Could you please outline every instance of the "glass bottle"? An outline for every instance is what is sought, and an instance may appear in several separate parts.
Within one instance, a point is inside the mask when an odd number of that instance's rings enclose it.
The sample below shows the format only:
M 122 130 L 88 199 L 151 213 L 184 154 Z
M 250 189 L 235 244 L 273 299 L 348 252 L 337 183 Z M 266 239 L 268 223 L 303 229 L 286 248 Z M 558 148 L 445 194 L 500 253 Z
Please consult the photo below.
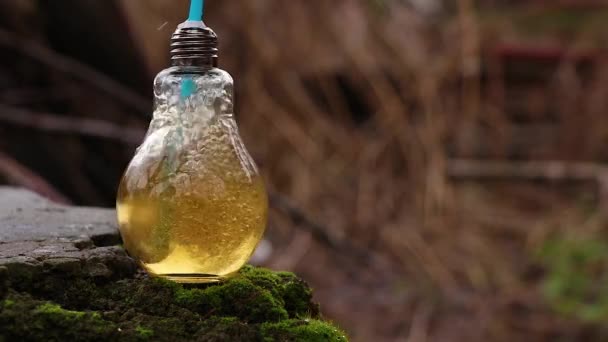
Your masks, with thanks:
M 184 283 L 197 283 L 218 281 L 236 272 L 247 262 L 263 235 L 267 223 L 268 201 L 264 185 L 256 166 L 241 140 L 233 114 L 233 79 L 227 72 L 217 68 L 217 35 L 201 21 L 185 21 L 173 34 L 171 48 L 172 66 L 158 74 L 154 82 L 154 114 L 146 137 L 127 169 L 120 184 L 117 201 L 117 207 L 120 230 L 126 250 L 152 274 Z

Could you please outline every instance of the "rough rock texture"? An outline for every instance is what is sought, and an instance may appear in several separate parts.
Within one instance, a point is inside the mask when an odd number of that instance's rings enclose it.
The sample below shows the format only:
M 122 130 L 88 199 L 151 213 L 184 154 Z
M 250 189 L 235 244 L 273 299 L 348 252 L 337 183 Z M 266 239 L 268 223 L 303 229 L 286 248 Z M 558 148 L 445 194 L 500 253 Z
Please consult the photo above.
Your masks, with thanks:
M 344 333 L 327 322 L 321 321 L 317 305 L 311 302 L 311 289 L 291 273 L 277 272 L 246 266 L 235 278 L 218 285 L 184 286 L 164 280 L 151 278 L 144 274 L 119 245 L 120 240 L 116 227 L 114 212 L 110 210 L 74 208 L 54 204 L 26 191 L 9 188 L 0 188 L 0 341 L 109 341 L 141 341 L 145 340 L 164 341 L 346 341 Z
M 42 241 L 54 238 L 61 238 L 73 241 L 82 238 L 89 238 L 99 244 L 106 245 L 118 244 L 119 236 L 116 227 L 115 211 L 104 209 L 76 208 L 55 204 L 29 191 L 14 188 L 0 187 L 0 242 L 25 241 Z

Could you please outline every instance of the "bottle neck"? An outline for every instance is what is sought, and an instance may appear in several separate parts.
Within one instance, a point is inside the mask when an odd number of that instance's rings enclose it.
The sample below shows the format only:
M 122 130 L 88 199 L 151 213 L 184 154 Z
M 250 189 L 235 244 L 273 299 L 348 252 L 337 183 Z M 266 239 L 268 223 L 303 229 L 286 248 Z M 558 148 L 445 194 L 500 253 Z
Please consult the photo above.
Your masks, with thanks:
M 178 26 L 171 39 L 171 58 L 173 66 L 192 66 L 204 68 L 213 68 L 218 66 L 218 41 L 217 36 L 214 31 L 200 22 L 187 21 Z

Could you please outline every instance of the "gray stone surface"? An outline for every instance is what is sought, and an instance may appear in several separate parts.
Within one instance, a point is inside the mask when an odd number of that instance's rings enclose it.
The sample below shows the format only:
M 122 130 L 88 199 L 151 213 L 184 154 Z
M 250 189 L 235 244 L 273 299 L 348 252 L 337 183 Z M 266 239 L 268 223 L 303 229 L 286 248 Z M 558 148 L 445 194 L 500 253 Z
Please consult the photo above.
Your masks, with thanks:
M 60 238 L 72 240 L 82 238 L 97 241 L 110 240 L 119 241 L 115 210 L 71 207 L 53 203 L 27 190 L 7 187 L 0 187 L 0 243 L 20 241 L 41 241 Z M 108 241 L 105 245 L 112 244 L 112 241 Z
M 72 207 L 56 204 L 26 190 L 14 188 L 0 187 L 0 268 L 5 268 L 8 273 L 18 273 L 22 274 L 55 271 L 66 273 L 79 273 L 94 277 L 111 277 L 115 275 L 136 272 L 135 264 L 118 245 L 120 241 L 114 210 Z

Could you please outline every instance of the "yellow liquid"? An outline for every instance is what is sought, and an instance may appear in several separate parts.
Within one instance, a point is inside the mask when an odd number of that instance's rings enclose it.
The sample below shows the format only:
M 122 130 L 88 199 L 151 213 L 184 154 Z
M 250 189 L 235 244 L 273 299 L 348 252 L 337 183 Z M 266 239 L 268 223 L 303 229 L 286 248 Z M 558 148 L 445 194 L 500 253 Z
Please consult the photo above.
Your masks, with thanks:
M 117 203 L 119 224 L 125 247 L 131 256 L 139 260 L 149 273 L 185 283 L 215 282 L 237 272 L 249 259 L 263 235 L 267 221 L 268 203 L 263 181 L 258 173 L 244 172 L 242 154 L 234 153 L 236 147 L 230 145 L 222 134 L 210 134 L 217 137 L 204 144 L 204 148 L 184 153 L 179 158 L 183 159 L 178 169 L 168 177 L 159 176 L 159 163 L 154 167 L 145 166 L 146 172 L 127 172 L 120 186 Z M 188 159 L 200 160 L 204 160 L 199 167 L 188 167 Z M 180 176 L 188 182 L 178 182 Z M 209 146 L 219 142 L 223 145 Z

